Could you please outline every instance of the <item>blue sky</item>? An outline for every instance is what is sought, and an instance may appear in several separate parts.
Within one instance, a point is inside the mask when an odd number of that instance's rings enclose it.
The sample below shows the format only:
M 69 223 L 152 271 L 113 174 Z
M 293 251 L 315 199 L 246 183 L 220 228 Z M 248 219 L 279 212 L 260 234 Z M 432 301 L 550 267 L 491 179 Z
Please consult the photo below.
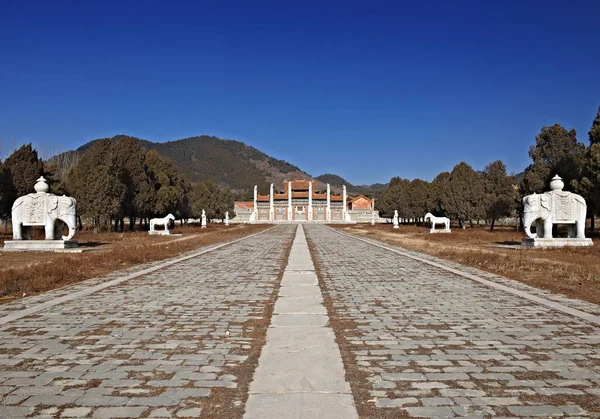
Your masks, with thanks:
M 579 140 L 587 144 L 587 133 L 600 103 L 600 1 L 424 1 L 418 2 L 342 1 L 338 2 L 236 1 L 153 2 L 0 1 L 0 147 L 31 141 L 46 153 L 75 148 L 92 139 L 123 133 L 154 141 L 165 141 L 206 134 L 243 141 L 277 158 L 287 160 L 311 174 L 336 173 L 357 184 L 386 182 L 393 176 L 428 179 L 464 160 L 479 170 L 493 160 L 502 159 L 512 171 L 519 172 L 529 164 L 528 149 L 543 125 L 558 123 L 577 130 Z

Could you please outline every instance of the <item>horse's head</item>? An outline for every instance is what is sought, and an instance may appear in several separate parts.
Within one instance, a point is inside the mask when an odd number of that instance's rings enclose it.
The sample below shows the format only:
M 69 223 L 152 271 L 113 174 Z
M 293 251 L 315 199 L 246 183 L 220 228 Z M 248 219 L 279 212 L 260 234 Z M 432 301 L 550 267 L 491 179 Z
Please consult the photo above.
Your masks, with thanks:
M 169 213 L 167 216 L 167 218 L 171 220 L 175 220 L 175 217 L 171 214 Z
M 427 213 L 424 218 L 425 221 L 434 217 L 433 216 L 431 213 Z

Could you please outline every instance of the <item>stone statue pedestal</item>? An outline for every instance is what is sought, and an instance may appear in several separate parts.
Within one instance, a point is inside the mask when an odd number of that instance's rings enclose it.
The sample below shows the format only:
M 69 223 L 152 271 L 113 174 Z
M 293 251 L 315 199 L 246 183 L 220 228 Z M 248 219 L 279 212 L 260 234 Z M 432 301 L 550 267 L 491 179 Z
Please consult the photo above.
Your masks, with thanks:
M 451 230 L 440 229 L 436 230 L 431 230 L 430 228 L 429 233 L 433 234 L 440 233 L 451 233 Z
M 4 250 L 38 251 L 54 251 L 58 250 L 78 248 L 78 242 L 74 240 L 13 240 L 11 241 L 7 240 L 4 244 Z
M 594 245 L 591 238 L 522 238 L 522 247 L 544 248 L 574 246 L 579 247 L 590 246 Z
M 171 235 L 171 232 L 168 230 L 151 230 L 153 231 L 148 231 L 149 235 L 157 235 L 166 236 Z

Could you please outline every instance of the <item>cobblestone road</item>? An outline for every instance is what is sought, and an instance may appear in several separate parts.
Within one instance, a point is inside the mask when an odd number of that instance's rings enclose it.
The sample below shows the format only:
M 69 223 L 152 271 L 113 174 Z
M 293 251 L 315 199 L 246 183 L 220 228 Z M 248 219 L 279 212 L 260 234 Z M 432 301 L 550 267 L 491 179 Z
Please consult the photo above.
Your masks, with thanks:
M 312 249 L 330 316 L 361 417 L 437 417 L 458 416 L 481 417 L 600 417 L 600 327 L 593 323 L 487 286 L 449 272 L 342 235 L 322 226 L 306 226 L 306 234 Z M 504 280 L 506 286 L 513 281 Z
M 60 304 L 38 313 L 0 326 L 0 417 L 195 417 L 200 416 L 241 417 L 245 395 L 264 336 L 289 247 L 294 236 L 296 226 L 280 226 L 271 231 L 103 290 L 82 298 Z M 9 313 L 31 304 L 25 299 L 13 307 L 7 307 L 2 311 Z M 84 282 L 72 288 L 78 290 L 86 287 Z M 65 288 L 57 294 L 66 295 L 69 289 Z M 91 280 L 86 284 L 95 285 L 97 281 Z

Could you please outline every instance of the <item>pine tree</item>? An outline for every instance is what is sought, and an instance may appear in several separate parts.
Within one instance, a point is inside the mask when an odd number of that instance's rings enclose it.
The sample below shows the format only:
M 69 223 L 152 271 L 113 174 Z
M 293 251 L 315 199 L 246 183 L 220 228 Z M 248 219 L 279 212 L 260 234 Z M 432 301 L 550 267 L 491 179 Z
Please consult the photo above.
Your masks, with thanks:
M 444 203 L 444 196 L 449 188 L 450 172 L 442 172 L 436 176 L 432 182 L 430 187 L 427 199 L 427 211 L 437 216 L 446 216 L 446 209 Z
M 446 214 L 452 219 L 458 220 L 461 227 L 464 228 L 464 222 L 479 218 L 484 216 L 484 209 L 482 203 L 482 198 L 484 195 L 484 186 L 481 174 L 477 173 L 466 162 L 461 162 L 452 169 L 448 183 L 448 188 L 442 192 L 442 202 L 444 206 Z
M 596 117 L 592 124 L 592 126 L 588 134 L 589 136 L 590 145 L 600 143 L 600 108 L 599 106 L 598 111 Z
M 130 218 L 129 230 L 133 231 L 137 217 L 150 216 L 156 207 L 156 192 L 145 163 L 145 154 L 137 140 L 131 137 L 123 136 L 119 140 L 114 146 L 115 161 L 119 168 L 120 172 L 120 180 L 126 186 L 126 191 L 122 209 L 121 217 L 126 216 Z
M 406 190 L 410 182 L 408 180 L 397 177 L 393 177 L 390 181 L 388 187 L 382 191 L 380 198 L 376 202 L 377 209 L 382 217 L 392 217 L 396 209 L 400 218 L 404 218 L 409 216 L 408 213 L 409 211 L 406 198 L 407 193 Z
M 558 123 L 549 127 L 544 126 L 541 131 L 536 137 L 536 144 L 530 148 L 529 155 L 533 161 L 533 165 L 526 169 L 525 177 L 528 177 L 528 181 L 522 185 L 527 188 L 522 192 L 529 194 L 534 192 L 539 193 L 547 189 L 552 177 L 558 174 L 562 177 L 567 189 L 573 187 L 575 181 L 579 180 L 585 159 L 585 145 L 577 141 L 575 129 L 568 131 Z
M 487 218 L 491 221 L 490 231 L 494 229 L 495 221 L 499 218 L 505 216 L 510 216 L 515 204 L 516 195 L 516 191 L 514 187 L 514 176 L 508 176 L 506 172 L 506 167 L 502 161 L 498 160 L 486 166 L 483 173 L 485 192 L 485 210 Z
M 577 185 L 577 191 L 586 199 L 588 210 L 588 215 L 591 219 L 591 227 L 593 232 L 595 228 L 595 216 L 600 208 L 600 106 L 596 117 L 589 132 L 589 137 L 590 145 L 586 150 L 584 166 L 582 172 L 582 179 Z
M 68 180 L 68 188 L 76 199 L 78 213 L 93 220 L 94 226 L 96 231 L 100 230 L 104 231 L 108 229 L 111 220 L 117 219 L 122 212 L 122 207 L 127 187 L 121 182 L 119 168 L 115 161 L 114 150 L 111 140 L 107 138 L 96 142 L 89 151 L 84 154 L 69 175 Z
M 0 161 L 0 219 L 7 219 L 11 217 L 12 198 L 15 194 L 12 188 L 12 184 L 10 181 L 10 177 L 8 171 Z
M 170 160 L 161 156 L 154 150 L 149 150 L 146 155 L 146 164 L 148 168 L 148 173 L 156 191 L 156 202 L 155 213 L 162 216 L 170 213 L 174 215 L 178 218 L 185 218 L 190 213 L 187 195 L 191 189 L 191 185 L 185 176 L 178 173 L 174 163 Z
M 431 184 L 420 179 L 413 179 L 407 186 L 405 191 L 406 195 L 405 198 L 407 209 L 407 217 L 415 220 L 415 222 L 421 218 L 423 218 L 428 211 L 428 206 L 427 201 Z
M 42 160 L 38 158 L 38 154 L 36 150 L 32 148 L 32 144 L 28 144 L 21 147 L 15 151 L 5 160 L 4 165 L 8 172 L 9 180 L 12 184 L 12 191 L 13 195 L 9 197 L 11 204 L 19 197 L 34 192 L 34 186 L 38 178 L 43 175 L 44 171 Z

